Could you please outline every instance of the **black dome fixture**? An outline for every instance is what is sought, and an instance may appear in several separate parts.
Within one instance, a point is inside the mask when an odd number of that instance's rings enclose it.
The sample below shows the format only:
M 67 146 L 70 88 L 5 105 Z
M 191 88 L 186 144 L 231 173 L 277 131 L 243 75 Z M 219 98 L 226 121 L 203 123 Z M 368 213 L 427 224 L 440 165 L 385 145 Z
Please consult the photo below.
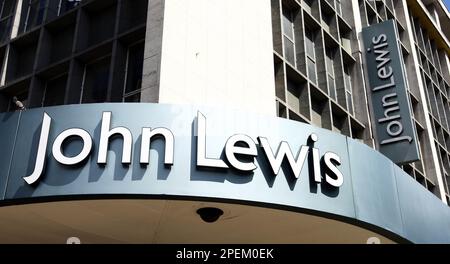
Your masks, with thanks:
M 218 220 L 220 216 L 222 216 L 224 212 L 221 209 L 213 207 L 205 207 L 201 208 L 196 211 L 203 221 L 208 223 L 212 223 Z

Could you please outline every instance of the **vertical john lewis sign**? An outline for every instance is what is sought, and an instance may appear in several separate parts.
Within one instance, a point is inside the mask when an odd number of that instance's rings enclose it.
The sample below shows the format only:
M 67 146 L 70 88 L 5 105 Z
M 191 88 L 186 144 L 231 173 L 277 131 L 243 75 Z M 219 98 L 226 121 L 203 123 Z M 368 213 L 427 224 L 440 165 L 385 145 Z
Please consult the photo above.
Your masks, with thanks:
M 406 80 L 402 63 L 401 56 L 394 20 L 390 20 L 364 28 L 362 32 L 363 37 L 370 96 L 371 106 L 373 113 L 373 123 L 375 128 L 377 144 L 380 152 L 387 156 L 396 163 L 406 163 L 420 159 L 411 113 L 406 86 Z

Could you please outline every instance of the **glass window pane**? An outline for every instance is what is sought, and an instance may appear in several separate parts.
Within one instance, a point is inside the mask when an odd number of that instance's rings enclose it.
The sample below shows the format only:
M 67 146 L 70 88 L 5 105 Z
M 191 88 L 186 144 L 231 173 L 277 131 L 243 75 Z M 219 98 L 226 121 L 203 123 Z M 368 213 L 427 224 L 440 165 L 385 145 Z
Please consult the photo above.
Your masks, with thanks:
M 11 19 L 12 17 L 9 18 L 4 20 L 3 19 L 0 23 L 0 42 L 2 42 L 6 40 L 9 36 L 11 25 Z
M 25 31 L 29 30 L 35 26 L 40 25 L 42 22 L 44 14 L 46 0 L 34 0 L 30 1 L 27 15 L 26 26 Z
M 336 5 L 336 12 L 340 15 L 342 15 L 342 9 L 340 0 L 337 0 L 335 1 Z
M 349 113 L 352 115 L 354 114 L 353 107 L 353 102 L 351 92 L 350 94 L 347 90 L 346 94 L 347 108 Z
M 329 94 L 332 99 L 336 100 L 336 90 L 334 77 L 333 79 L 329 74 L 328 76 L 328 80 Z
M 284 37 L 285 53 L 285 57 L 289 63 L 290 63 L 295 66 L 295 57 L 294 44 L 288 38 Z
M 43 102 L 43 106 L 49 106 L 60 105 L 64 104 L 65 89 L 66 85 L 67 75 L 63 75 L 63 76 L 50 80 L 47 82 L 45 92 L 45 96 Z
M 3 6 L 2 12 L 1 14 L 1 18 L 7 17 L 8 16 L 12 14 L 15 6 L 15 0 L 5 0 Z
M 323 12 L 322 13 L 322 18 L 323 22 L 324 22 L 326 23 L 321 23 L 322 27 L 327 31 L 330 32 L 330 28 L 332 20 L 332 16 Z
M 60 10 L 59 15 L 60 15 L 70 10 L 80 4 L 81 0 L 60 0 Z
M 136 90 L 141 89 L 143 66 L 144 46 L 144 42 L 134 45 L 129 48 L 128 55 L 127 75 L 125 93 L 128 93 Z
M 306 50 L 306 54 L 312 58 L 315 59 L 314 44 L 314 36 L 312 32 L 307 30 L 306 32 L 305 30 L 305 37 L 306 35 L 305 42 Z
M 283 8 L 283 26 L 284 34 L 288 36 L 288 37 L 292 39 L 294 38 L 293 33 L 293 29 L 292 14 L 291 10 L 287 9 L 284 5 Z
M 309 80 L 310 80 L 315 84 L 317 84 L 316 67 L 314 60 L 313 62 L 308 56 L 307 63 L 307 72 Z
M 85 69 L 85 78 L 83 90 L 83 94 L 82 103 L 89 103 L 106 102 L 106 95 L 108 84 L 109 75 L 110 57 L 108 57 L 97 62 L 87 65 Z
M 350 70 L 348 66 L 346 65 L 344 65 L 344 78 L 345 86 L 345 90 L 350 92 L 350 94 L 352 90 L 351 83 L 351 79 Z
M 347 91 L 351 91 L 351 77 L 348 75 L 346 75 L 344 81 L 345 79 L 345 88 Z
M 326 49 L 326 65 L 328 74 L 329 74 L 334 77 L 333 56 L 334 58 L 333 51 L 330 49 Z

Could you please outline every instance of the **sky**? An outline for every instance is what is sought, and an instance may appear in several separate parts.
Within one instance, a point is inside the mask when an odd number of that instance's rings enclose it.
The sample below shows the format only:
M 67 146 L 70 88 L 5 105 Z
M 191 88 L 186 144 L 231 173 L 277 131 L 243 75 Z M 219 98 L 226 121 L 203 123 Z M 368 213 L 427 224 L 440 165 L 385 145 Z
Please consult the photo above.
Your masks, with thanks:
M 450 11 L 450 0 L 444 0 L 444 3 L 449 11 Z

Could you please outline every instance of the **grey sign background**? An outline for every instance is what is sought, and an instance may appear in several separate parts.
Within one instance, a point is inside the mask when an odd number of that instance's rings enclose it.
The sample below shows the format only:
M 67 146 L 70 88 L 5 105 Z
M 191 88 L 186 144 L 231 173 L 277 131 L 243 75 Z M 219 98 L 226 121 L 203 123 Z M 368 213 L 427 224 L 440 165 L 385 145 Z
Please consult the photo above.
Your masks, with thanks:
M 414 123 L 413 123 L 406 82 L 404 65 L 402 63 L 401 56 L 396 29 L 395 21 L 389 20 L 362 29 L 364 47 L 366 70 L 368 76 L 370 104 L 372 113 L 372 123 L 375 128 L 375 136 L 378 149 L 382 153 L 398 164 L 408 163 L 419 159 L 419 151 L 416 136 Z M 391 112 L 389 115 L 400 114 L 403 127 L 403 132 L 400 136 L 408 136 L 412 138 L 412 142 L 403 141 L 391 144 L 383 145 L 380 144 L 383 140 L 391 138 L 386 131 L 388 122 L 380 124 L 378 120 L 384 117 L 384 112 L 387 108 L 382 107 L 382 97 L 394 91 L 397 95 L 397 99 L 400 110 L 395 112 Z M 386 34 L 388 47 L 384 49 L 389 51 L 387 58 L 392 59 L 388 65 L 392 67 L 395 83 L 394 87 L 378 91 L 371 91 L 375 87 L 388 83 L 390 81 L 378 79 L 377 68 L 376 55 L 373 50 L 372 38 L 380 35 L 380 34 Z M 367 49 L 371 49 L 370 53 Z
M 384 156 L 363 144 L 339 134 L 298 122 L 246 113 L 211 109 L 202 107 L 152 104 L 89 104 L 32 109 L 22 112 L 0 114 L 0 145 L 5 147 L 0 148 L 0 188 L 7 191 L 3 198 L 5 204 L 28 202 L 43 198 L 54 200 L 71 199 L 104 195 L 121 197 L 146 196 L 150 199 L 157 197 L 179 197 L 185 199 L 210 199 L 272 207 L 320 215 L 363 226 L 399 241 L 407 240 L 418 243 L 450 243 L 450 209 Z M 261 148 L 255 161 L 258 167 L 252 174 L 244 174 L 231 170 L 201 170 L 196 167 L 196 116 L 199 109 L 207 118 L 207 157 L 220 157 L 226 141 L 233 134 L 247 134 L 256 141 L 257 136 L 267 137 L 274 151 L 281 141 L 287 141 L 295 154 L 311 133 L 316 133 L 319 139 L 314 146 L 320 149 L 322 156 L 326 150 L 334 152 L 341 156 L 342 165 L 338 167 L 344 173 L 344 183 L 339 189 L 333 188 L 326 184 L 315 185 L 307 163 L 297 181 L 285 165 L 277 176 L 272 175 Z M 94 138 L 94 146 L 89 159 L 83 165 L 70 167 L 58 164 L 51 155 L 51 145 L 56 136 L 63 130 L 75 127 L 84 128 Z M 102 111 L 112 111 L 112 127 L 121 126 L 129 128 L 133 134 L 133 161 L 128 167 L 120 162 L 122 142 L 120 138 L 111 141 L 107 165 L 102 167 L 96 163 Z M 139 163 L 140 135 L 142 127 L 166 127 L 174 133 L 175 139 L 174 165 L 170 168 L 165 167 L 162 162 L 164 144 L 160 139 L 152 143 L 150 166 L 141 167 Z M 31 186 L 25 183 L 22 177 L 29 175 L 33 169 L 42 118 L 44 111 L 49 114 L 52 120 L 45 173 L 37 183 Z M 81 146 L 80 142 L 74 140 L 65 147 L 65 154 L 77 154 Z M 17 140 L 14 140 L 17 126 Z

